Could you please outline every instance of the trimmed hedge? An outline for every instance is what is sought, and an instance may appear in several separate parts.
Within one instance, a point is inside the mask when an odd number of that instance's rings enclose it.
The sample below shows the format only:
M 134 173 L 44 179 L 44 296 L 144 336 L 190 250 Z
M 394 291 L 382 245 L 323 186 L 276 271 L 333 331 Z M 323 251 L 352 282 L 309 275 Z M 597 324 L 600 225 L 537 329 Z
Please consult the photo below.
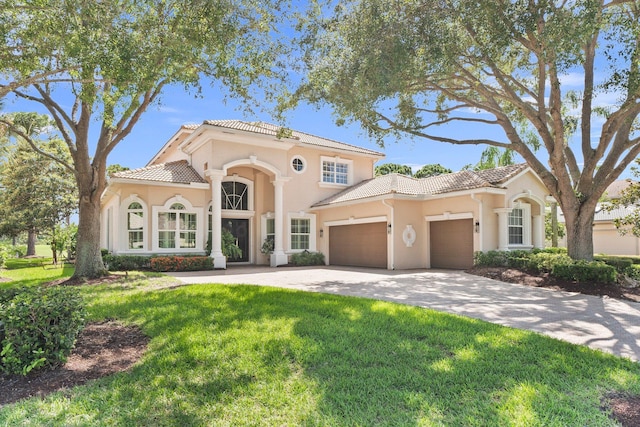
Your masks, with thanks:
M 133 255 L 115 255 L 105 254 L 102 258 L 106 268 L 110 271 L 121 271 L 144 270 L 149 270 L 151 267 L 150 263 L 151 257 L 147 256 Z
M 555 277 L 573 281 L 607 283 L 612 283 L 616 281 L 618 273 L 624 273 L 632 264 L 628 259 L 614 257 L 602 257 L 603 261 L 574 261 L 567 254 L 564 248 L 551 248 L 547 249 L 536 249 L 529 251 L 499 251 L 477 252 L 474 257 L 474 262 L 476 266 L 510 267 L 535 273 L 548 273 Z
M 0 294 L 0 371 L 11 374 L 26 374 L 35 369 L 53 367 L 64 364 L 74 345 L 79 331 L 84 327 L 85 315 L 84 303 L 77 288 L 57 286 L 49 287 L 15 288 L 8 290 L 3 290 Z
M 310 252 L 306 250 L 305 251 L 298 253 L 293 254 L 291 257 L 291 262 L 293 265 L 300 266 L 325 265 L 324 254 L 320 252 Z
M 180 256 L 163 256 L 161 257 L 156 257 L 150 258 L 150 266 L 151 270 L 159 272 L 165 272 L 170 271 L 174 272 L 181 271 L 188 271 L 213 270 L 213 262 L 212 258 L 205 256 L 190 256 L 186 257 Z
M 614 283 L 617 278 L 617 270 L 612 266 L 600 261 L 587 261 L 579 260 L 569 264 L 560 264 L 554 265 L 551 275 L 563 279 L 582 282 Z

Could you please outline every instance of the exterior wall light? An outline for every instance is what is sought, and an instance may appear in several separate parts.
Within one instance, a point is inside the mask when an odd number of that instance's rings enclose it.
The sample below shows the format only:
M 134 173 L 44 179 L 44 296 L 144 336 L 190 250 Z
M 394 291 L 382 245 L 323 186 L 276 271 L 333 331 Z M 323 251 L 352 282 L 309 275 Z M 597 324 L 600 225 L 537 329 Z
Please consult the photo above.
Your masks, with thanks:
M 480 223 L 477 219 L 475 222 L 475 233 L 479 233 L 480 229 Z
M 319 235 L 322 239 L 324 232 L 324 231 L 325 230 L 321 229 L 319 231 Z
M 389 235 L 390 233 L 391 235 L 392 230 L 392 226 L 391 223 L 388 223 L 387 230 Z

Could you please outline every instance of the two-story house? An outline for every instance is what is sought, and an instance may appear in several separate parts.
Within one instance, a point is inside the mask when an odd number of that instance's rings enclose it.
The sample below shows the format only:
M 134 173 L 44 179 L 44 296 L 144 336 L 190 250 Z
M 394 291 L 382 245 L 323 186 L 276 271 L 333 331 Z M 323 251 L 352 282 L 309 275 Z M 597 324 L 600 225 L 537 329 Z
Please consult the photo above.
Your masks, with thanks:
M 474 251 L 542 247 L 544 243 L 544 210 L 548 192 L 537 176 L 524 164 L 477 172 L 467 171 L 421 179 L 396 174 L 374 177 L 374 164 L 384 157 L 383 153 L 263 123 L 251 123 L 234 120 L 215 120 L 181 127 L 144 168 L 116 173 L 111 177 L 102 199 L 102 246 L 117 254 L 203 254 L 209 240 L 215 268 L 225 268 L 231 262 L 277 266 L 287 264 L 289 255 L 305 250 L 324 252 L 327 264 L 401 269 L 422 268 L 466 268 L 472 265 Z M 222 253 L 221 238 L 223 228 L 231 231 L 244 255 L 228 261 Z M 273 252 L 265 255 L 260 250 L 267 239 L 273 240 Z

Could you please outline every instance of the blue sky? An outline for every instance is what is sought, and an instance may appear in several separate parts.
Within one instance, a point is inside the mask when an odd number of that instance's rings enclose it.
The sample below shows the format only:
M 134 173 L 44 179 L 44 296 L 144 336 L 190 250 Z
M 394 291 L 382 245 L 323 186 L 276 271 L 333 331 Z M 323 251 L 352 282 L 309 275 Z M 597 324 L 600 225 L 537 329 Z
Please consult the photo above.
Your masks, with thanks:
M 119 164 L 133 169 L 145 166 L 148 162 L 178 129 L 183 124 L 201 123 L 205 120 L 228 119 L 274 122 L 270 115 L 255 107 L 255 114 L 246 116 L 237 100 L 229 99 L 225 100 L 221 94 L 204 82 L 202 96 L 197 98 L 179 86 L 167 87 L 163 93 L 160 105 L 153 105 L 144 113 L 132 132 L 113 150 L 107 164 Z M 337 127 L 328 106 L 318 110 L 313 106 L 303 105 L 287 114 L 287 126 L 293 129 L 383 152 L 387 156 L 378 164 L 387 162 L 409 165 L 415 170 L 426 164 L 438 163 L 455 171 L 462 169 L 465 165 L 477 163 L 485 146 L 456 145 L 436 142 L 424 139 L 407 137 L 400 141 L 389 140 L 383 148 L 379 146 L 356 123 Z M 496 126 L 489 128 L 477 125 L 457 123 L 441 130 L 441 134 L 454 138 L 469 138 L 486 137 L 506 141 L 503 132 Z M 36 104 L 24 101 L 16 101 L 7 96 L 3 111 L 44 111 Z M 580 87 L 582 75 L 569 74 L 563 77 L 564 88 Z M 601 94 L 597 103 L 601 105 L 614 105 L 617 94 Z M 592 138 L 596 140 L 600 129 L 596 126 Z M 631 172 L 626 172 L 620 178 L 632 177 Z M 543 148 L 540 153 L 541 159 L 547 156 Z M 99 125 L 97 121 L 92 124 L 97 132 Z M 517 161 L 522 161 L 518 156 Z
M 109 164 L 117 163 L 132 168 L 142 167 L 184 123 L 201 123 L 205 120 L 226 119 L 238 119 L 250 121 L 263 121 L 276 123 L 268 113 L 257 113 L 253 115 L 245 115 L 236 100 L 228 100 L 225 104 L 221 95 L 212 89 L 205 91 L 205 97 L 195 98 L 179 87 L 171 87 L 165 92 L 162 105 L 149 107 L 131 134 L 113 151 L 109 159 Z M 317 109 L 307 104 L 287 113 L 287 126 L 296 130 L 384 152 L 387 157 L 379 163 L 391 162 L 409 165 L 416 169 L 426 164 L 437 163 L 454 170 L 458 170 L 468 164 L 477 162 L 480 158 L 483 147 L 456 146 L 424 140 L 406 138 L 398 143 L 390 142 L 382 149 L 356 124 L 339 126 L 335 124 L 329 108 Z M 470 135 L 474 131 L 469 129 Z

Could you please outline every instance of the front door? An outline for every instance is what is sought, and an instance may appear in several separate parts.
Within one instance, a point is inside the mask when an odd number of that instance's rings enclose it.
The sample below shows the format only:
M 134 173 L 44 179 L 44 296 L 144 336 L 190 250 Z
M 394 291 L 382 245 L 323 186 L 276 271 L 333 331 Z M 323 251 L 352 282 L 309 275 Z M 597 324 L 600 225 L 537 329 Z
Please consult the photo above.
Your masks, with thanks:
M 249 219 L 240 219 L 222 218 L 222 224 L 223 228 L 229 231 L 235 238 L 236 244 L 242 252 L 242 257 L 230 257 L 226 260 L 229 262 L 249 262 Z

